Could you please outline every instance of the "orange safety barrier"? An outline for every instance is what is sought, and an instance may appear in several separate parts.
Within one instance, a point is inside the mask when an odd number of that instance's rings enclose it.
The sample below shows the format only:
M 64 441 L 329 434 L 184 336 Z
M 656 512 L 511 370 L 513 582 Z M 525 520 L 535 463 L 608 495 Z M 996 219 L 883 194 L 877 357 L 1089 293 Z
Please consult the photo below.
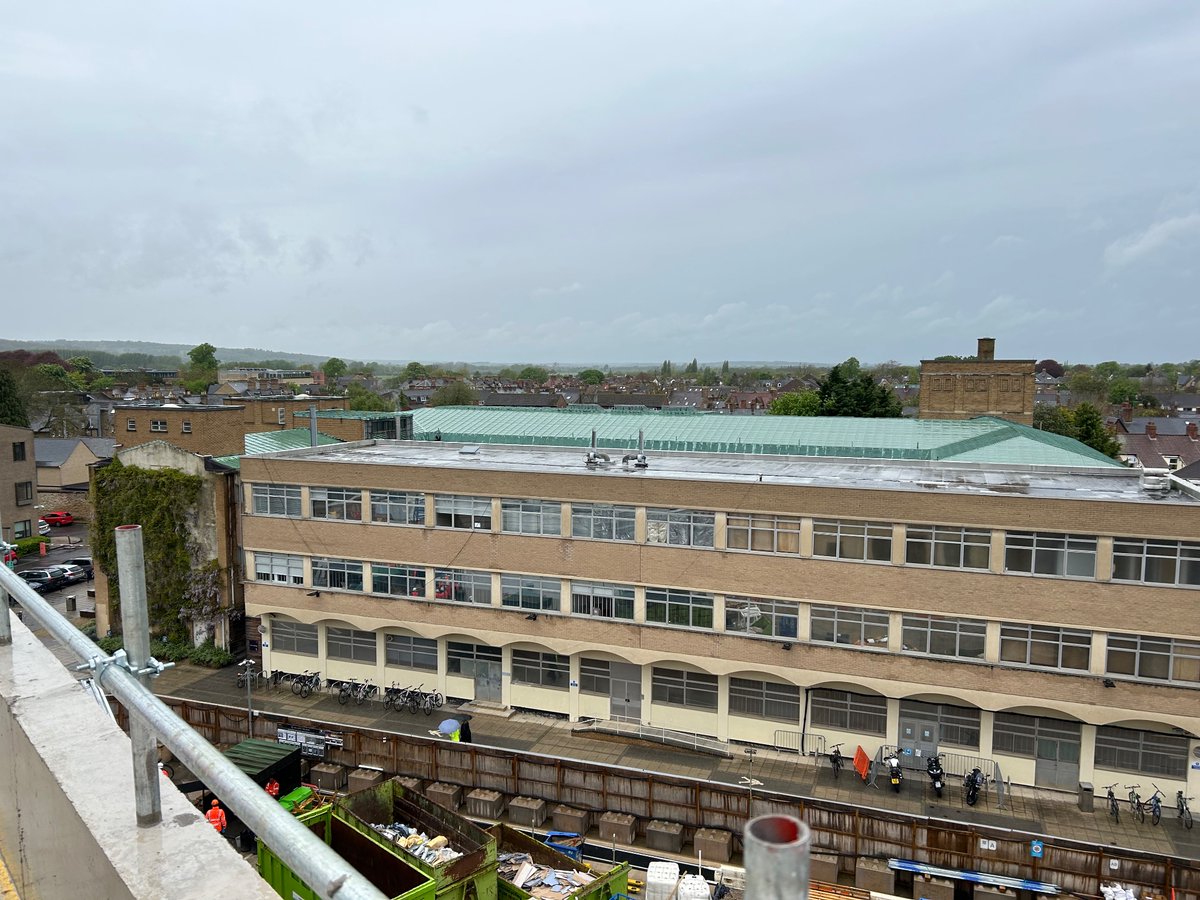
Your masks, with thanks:
M 863 780 L 867 780 L 870 768 L 870 758 L 861 745 L 857 747 L 853 760 L 853 767 Z

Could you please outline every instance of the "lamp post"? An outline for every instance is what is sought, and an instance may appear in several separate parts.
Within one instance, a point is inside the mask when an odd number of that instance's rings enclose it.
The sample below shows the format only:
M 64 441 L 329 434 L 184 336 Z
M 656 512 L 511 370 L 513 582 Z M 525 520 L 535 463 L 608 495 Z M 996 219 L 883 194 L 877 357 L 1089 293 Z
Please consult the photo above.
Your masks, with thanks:
M 763 783 L 753 778 L 753 761 L 758 752 L 756 748 L 749 747 L 744 749 L 744 753 L 748 757 L 749 767 L 749 772 L 748 776 L 741 778 L 739 784 L 748 787 L 749 794 L 748 815 L 747 820 L 754 818 L 753 809 L 753 788 L 756 786 L 762 786 Z
M 248 728 L 248 738 L 254 738 L 253 731 L 252 681 L 253 668 L 255 664 L 253 659 L 247 658 L 238 665 L 243 668 L 243 677 L 245 681 L 247 694 Z

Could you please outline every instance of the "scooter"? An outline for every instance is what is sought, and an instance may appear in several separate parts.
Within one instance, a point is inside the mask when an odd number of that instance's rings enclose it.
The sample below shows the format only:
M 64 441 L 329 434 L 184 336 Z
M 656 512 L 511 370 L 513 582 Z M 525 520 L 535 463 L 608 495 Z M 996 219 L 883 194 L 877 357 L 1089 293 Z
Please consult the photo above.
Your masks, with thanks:
M 964 777 L 964 790 L 966 803 L 971 806 L 975 805 L 978 799 L 980 790 L 983 784 L 984 777 L 980 768 L 976 767 L 971 772 Z
M 890 783 L 894 791 L 898 793 L 900 792 L 903 779 L 903 774 L 898 755 L 891 755 L 885 761 L 889 768 L 889 777 Z
M 929 777 L 934 791 L 937 797 L 942 797 L 944 784 L 944 770 L 941 763 L 941 759 L 939 753 L 928 758 L 927 765 L 927 773 Z

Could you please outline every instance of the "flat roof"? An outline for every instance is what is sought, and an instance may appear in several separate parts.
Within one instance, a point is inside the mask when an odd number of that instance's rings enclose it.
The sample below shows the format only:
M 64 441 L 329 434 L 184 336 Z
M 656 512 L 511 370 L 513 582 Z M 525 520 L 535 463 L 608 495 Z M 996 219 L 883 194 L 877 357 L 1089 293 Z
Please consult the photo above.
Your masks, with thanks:
M 641 433 L 646 451 L 681 451 L 721 454 L 775 455 L 855 459 L 957 461 L 999 465 L 1056 466 L 1074 468 L 1123 468 L 1122 464 L 1073 439 L 992 416 L 961 420 L 723 415 L 692 410 L 601 409 L 593 406 L 577 406 L 564 409 L 485 407 L 442 407 L 419 409 L 413 413 L 413 439 L 513 445 L 587 447 L 595 430 L 597 446 L 604 450 L 636 450 Z
M 906 460 L 813 458 L 741 454 L 711 454 L 688 452 L 647 452 L 648 468 L 640 469 L 622 464 L 621 454 L 613 454 L 611 463 L 592 468 L 584 464 L 587 451 L 574 448 L 450 443 L 431 441 L 377 441 L 356 442 L 268 454 L 258 458 L 289 459 L 308 462 L 550 474 L 605 478 L 630 478 L 724 482 L 760 482 L 779 485 L 867 489 L 948 494 L 1161 503 L 1171 505 L 1198 503 L 1196 499 L 1174 490 L 1161 499 L 1144 491 L 1139 470 L 1118 466 L 1080 470 L 1067 467 L 1010 465 L 1005 467 L 985 463 Z

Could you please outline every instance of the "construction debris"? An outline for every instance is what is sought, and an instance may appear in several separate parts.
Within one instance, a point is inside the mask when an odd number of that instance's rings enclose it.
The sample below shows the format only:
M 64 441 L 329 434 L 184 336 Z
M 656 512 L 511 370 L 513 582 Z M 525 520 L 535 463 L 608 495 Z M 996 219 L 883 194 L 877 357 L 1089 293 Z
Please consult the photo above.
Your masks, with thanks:
M 428 836 L 414 827 L 400 823 L 393 823 L 389 825 L 372 824 L 371 827 L 386 838 L 399 849 L 433 867 L 439 867 L 462 857 L 463 853 L 450 848 L 448 838 L 443 835 Z
M 595 880 L 595 876 L 576 870 L 566 870 L 535 864 L 528 853 L 499 853 L 497 875 L 536 898 L 543 900 L 559 900 L 576 895 Z

